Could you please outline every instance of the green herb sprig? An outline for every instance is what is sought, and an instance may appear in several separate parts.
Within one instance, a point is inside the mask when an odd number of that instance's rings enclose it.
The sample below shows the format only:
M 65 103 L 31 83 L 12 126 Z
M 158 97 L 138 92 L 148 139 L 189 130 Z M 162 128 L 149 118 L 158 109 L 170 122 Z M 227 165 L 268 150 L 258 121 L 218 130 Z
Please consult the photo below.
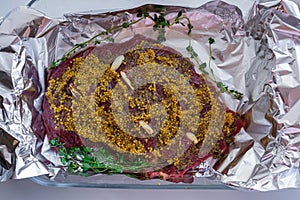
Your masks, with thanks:
M 95 45 L 100 44 L 101 44 L 102 40 L 98 40 L 97 37 L 108 35 L 114 31 L 120 30 L 124 28 L 128 28 L 144 19 L 148 18 L 152 20 L 154 22 L 153 29 L 154 31 L 158 31 L 158 35 L 157 40 L 160 43 L 165 41 L 166 40 L 165 35 L 165 27 L 170 27 L 174 25 L 175 24 L 181 24 L 182 26 L 186 26 L 188 27 L 188 35 L 191 35 L 192 29 L 193 27 L 190 20 L 187 16 L 183 15 L 182 16 L 182 11 L 179 11 L 177 16 L 175 20 L 171 23 L 167 20 L 166 21 L 164 13 L 160 13 L 159 15 L 155 14 L 152 17 L 148 11 L 142 12 L 144 11 L 140 10 L 137 13 L 137 17 L 140 17 L 137 20 L 129 22 L 124 22 L 120 25 L 118 25 L 106 30 L 99 33 L 94 36 L 86 41 L 82 43 L 76 44 L 69 50 L 59 59 L 56 59 L 58 60 L 52 62 L 52 66 L 49 69 L 57 67 L 60 63 L 68 59 L 72 54 L 76 53 L 76 51 L 85 47 L 89 44 L 94 42 Z M 185 20 L 187 23 L 187 25 L 183 22 Z
M 105 149 L 101 147 L 97 150 L 93 150 L 90 148 L 85 146 L 75 147 L 65 147 L 65 144 L 61 142 L 59 138 L 54 138 L 49 141 L 50 147 L 58 149 L 58 154 L 60 157 L 62 164 L 67 167 L 68 171 L 74 174 L 85 175 L 97 173 L 118 174 L 122 173 L 125 171 L 131 172 L 140 169 L 144 169 L 152 166 L 151 163 L 147 163 L 147 162 L 141 159 L 136 159 L 138 160 L 132 162 L 125 159 L 122 155 L 118 154 L 117 153 L 116 158 L 112 157 Z M 101 158 L 101 163 L 97 158 Z
M 82 43 L 74 45 L 71 49 L 64 54 L 61 58 L 53 62 L 50 68 L 54 68 L 58 66 L 62 62 L 68 59 L 70 55 L 76 52 L 76 51 L 85 47 L 93 41 L 95 45 L 100 44 L 104 40 L 98 40 L 97 37 L 108 35 L 116 30 L 120 30 L 124 28 L 128 28 L 144 19 L 149 18 L 154 22 L 153 29 L 154 31 L 158 31 L 157 41 L 160 43 L 166 41 L 165 33 L 166 33 L 165 27 L 170 27 L 176 24 L 180 24 L 187 27 L 187 33 L 190 37 L 189 44 L 186 48 L 191 57 L 197 64 L 197 65 L 202 72 L 214 82 L 216 83 L 218 88 L 219 88 L 221 93 L 225 92 L 231 95 L 233 98 L 241 100 L 243 96 L 243 94 L 235 90 L 231 89 L 222 82 L 217 82 L 212 68 L 211 67 L 211 62 L 215 59 L 212 54 L 212 45 L 215 41 L 211 36 L 208 40 L 209 44 L 209 59 L 208 64 L 199 62 L 198 56 L 196 52 L 193 48 L 191 43 L 192 33 L 193 26 L 189 18 L 185 14 L 184 16 L 182 11 L 179 11 L 174 21 L 171 22 L 165 18 L 165 14 L 162 12 L 158 14 L 156 12 L 152 17 L 147 9 L 145 10 L 138 10 L 137 15 L 138 19 L 134 21 L 128 22 L 124 22 L 120 25 L 115 26 L 110 29 L 101 32 L 97 34 L 88 40 Z M 113 41 L 114 38 L 108 37 L 105 39 Z M 207 66 L 210 71 L 211 76 L 210 78 L 209 73 L 207 70 Z
M 243 94 L 238 91 L 231 89 L 229 89 L 229 87 L 225 85 L 223 85 L 225 84 L 221 82 L 217 82 L 217 86 L 220 90 L 221 93 L 227 93 L 229 94 L 235 99 L 241 100 L 243 98 Z
M 189 44 L 186 48 L 191 57 L 196 63 L 200 71 L 207 77 L 214 82 L 215 82 L 221 93 L 227 93 L 236 99 L 242 99 L 243 94 L 235 90 L 231 89 L 223 83 L 216 80 L 213 70 L 211 67 L 211 62 L 215 59 L 213 55 L 212 46 L 216 41 L 212 38 L 208 38 L 209 50 L 209 58 L 208 63 L 200 63 L 197 52 L 193 49 L 192 42 L 192 32 L 193 26 L 190 20 L 187 16 L 183 15 L 182 11 L 179 11 L 174 21 L 171 22 L 165 18 L 165 13 L 154 14 L 152 17 L 148 11 L 138 10 L 137 15 L 138 19 L 130 22 L 124 22 L 105 31 L 102 31 L 86 41 L 75 45 L 69 50 L 59 59 L 53 62 L 51 68 L 55 68 L 62 62 L 68 59 L 74 53 L 92 43 L 96 45 L 101 44 L 103 40 L 109 40 L 113 42 L 113 38 L 108 35 L 124 28 L 128 28 L 144 19 L 148 18 L 152 20 L 154 24 L 153 27 L 153 31 L 158 31 L 157 42 L 164 42 L 166 39 L 165 35 L 166 31 L 165 28 L 170 27 L 176 24 L 179 24 L 187 28 L 187 33 L 190 39 Z M 100 173 L 117 174 L 122 173 L 125 171 L 133 171 L 147 167 L 151 167 L 151 163 L 147 163 L 145 160 L 139 159 L 133 162 L 128 162 L 120 153 L 113 157 L 103 148 L 101 148 L 94 150 L 85 146 L 75 147 L 68 147 L 57 138 L 53 138 L 49 142 L 52 147 L 57 149 L 63 165 L 72 173 L 83 175 L 87 175 L 90 173 Z M 99 36 L 107 36 L 103 39 L 99 40 Z M 96 158 L 101 158 L 101 162 L 100 160 Z
M 218 90 L 222 93 L 226 93 L 230 95 L 235 99 L 241 100 L 243 98 L 243 94 L 235 90 L 231 89 L 223 83 L 216 80 L 213 70 L 211 66 L 211 62 L 216 59 L 215 58 L 213 55 L 212 48 L 212 44 L 216 42 L 215 41 L 213 38 L 209 37 L 208 39 L 209 49 L 209 60 L 207 65 L 204 61 L 204 63 L 200 63 L 199 58 L 198 60 L 198 55 L 193 48 L 191 43 L 191 39 L 190 38 L 189 44 L 186 48 L 187 52 L 189 53 L 191 58 L 195 61 L 200 71 L 207 77 L 217 85 L 217 87 L 221 90 Z M 208 71 L 207 71 L 207 67 L 210 70 L 211 74 L 210 76 Z
M 188 35 L 191 36 L 191 34 L 193 26 L 191 23 L 190 19 L 187 16 L 183 15 L 182 11 L 179 11 L 176 18 L 175 19 L 171 24 L 170 21 L 166 20 L 165 17 L 164 13 L 160 13 L 159 15 L 155 14 L 154 13 L 154 17 L 153 17 L 149 15 L 147 16 L 154 22 L 153 29 L 154 31 L 158 31 L 159 33 L 157 40 L 158 42 L 162 42 L 166 41 L 165 34 L 165 27 L 170 27 L 176 24 L 180 24 L 183 26 L 187 26 L 188 28 Z M 186 21 L 185 23 L 183 22 Z
M 215 77 L 214 74 L 213 69 L 212 71 L 211 64 L 212 60 L 216 60 L 215 59 L 212 52 L 212 44 L 216 42 L 215 41 L 212 37 L 208 38 L 209 46 L 209 63 L 208 65 L 209 67 L 214 80 L 213 80 L 216 84 L 218 88 L 219 88 L 221 93 L 226 93 L 230 95 L 235 99 L 241 100 L 243 98 L 243 94 L 238 91 L 231 89 L 223 83 L 221 82 L 217 82 Z
M 53 139 L 49 141 L 49 142 L 52 148 L 53 147 L 58 148 L 58 153 L 61 159 L 62 164 L 65 165 L 70 172 L 75 174 L 76 173 L 83 175 L 87 172 L 101 173 L 105 172 L 110 173 L 121 173 L 122 171 L 123 170 L 117 168 L 113 168 L 104 163 L 99 162 L 95 157 L 92 152 L 91 149 L 85 146 L 75 147 L 65 147 L 65 144 L 60 142 L 58 138 L 53 138 Z
M 49 69 L 57 67 L 60 63 L 66 60 L 73 54 L 80 49 L 84 48 L 85 47 L 89 44 L 93 42 L 94 42 L 95 45 L 100 44 L 101 44 L 102 40 L 98 40 L 97 38 L 104 35 L 107 35 L 113 32 L 113 31 L 120 30 L 123 28 L 127 28 L 134 24 L 138 23 L 139 22 L 144 19 L 146 18 L 144 17 L 142 17 L 135 21 L 131 22 L 125 22 L 120 25 L 112 27 L 112 28 L 105 31 L 103 31 L 97 34 L 91 38 L 86 41 L 82 43 L 76 44 L 69 50 L 59 59 L 53 62 L 52 61 L 52 65 Z M 110 38 L 108 38 L 108 40 L 113 40 Z

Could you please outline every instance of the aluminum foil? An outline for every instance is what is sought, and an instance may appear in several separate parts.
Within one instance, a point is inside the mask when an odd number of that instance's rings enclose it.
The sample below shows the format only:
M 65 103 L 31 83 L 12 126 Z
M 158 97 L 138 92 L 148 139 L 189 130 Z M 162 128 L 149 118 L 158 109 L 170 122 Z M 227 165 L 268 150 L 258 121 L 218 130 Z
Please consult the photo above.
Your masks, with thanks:
M 213 48 L 213 53 L 215 60 L 212 66 L 216 78 L 230 87 L 243 93 L 244 97 L 241 101 L 235 100 L 229 95 L 223 94 L 222 97 L 227 107 L 242 114 L 248 125 L 236 136 L 236 141 L 231 147 L 229 155 L 219 160 L 213 168 L 214 160 L 202 167 L 196 175 L 201 176 L 215 176 L 225 184 L 240 189 L 259 190 L 264 191 L 295 187 L 300 187 L 300 176 L 299 171 L 300 159 L 300 116 L 298 111 L 300 107 L 299 99 L 300 95 L 300 72 L 299 55 L 300 15 L 299 2 L 284 0 L 256 0 L 250 7 L 247 16 L 243 16 L 241 10 L 235 6 L 221 1 L 216 1 L 207 3 L 198 8 L 188 9 L 186 14 L 190 17 L 194 27 L 193 32 L 193 43 L 198 44 L 206 43 L 204 39 L 211 35 L 216 41 Z M 61 164 L 55 152 L 51 151 L 47 137 L 43 139 L 43 126 L 32 126 L 33 122 L 40 119 L 41 106 L 45 90 L 45 69 L 50 66 L 53 61 L 59 58 L 75 44 L 82 42 L 93 36 L 97 32 L 105 30 L 113 23 L 119 23 L 133 16 L 131 12 L 121 12 L 109 14 L 87 13 L 68 14 L 58 19 L 52 19 L 33 9 L 26 7 L 19 7 L 8 14 L 2 21 L 0 27 L 0 180 L 17 179 L 43 175 L 55 176 L 59 173 Z M 207 48 L 201 49 L 200 60 L 208 60 L 209 53 Z M 169 44 L 175 43 L 180 52 L 180 41 L 168 40 Z M 166 7 L 171 17 L 173 7 Z M 147 22 L 142 25 L 147 27 Z

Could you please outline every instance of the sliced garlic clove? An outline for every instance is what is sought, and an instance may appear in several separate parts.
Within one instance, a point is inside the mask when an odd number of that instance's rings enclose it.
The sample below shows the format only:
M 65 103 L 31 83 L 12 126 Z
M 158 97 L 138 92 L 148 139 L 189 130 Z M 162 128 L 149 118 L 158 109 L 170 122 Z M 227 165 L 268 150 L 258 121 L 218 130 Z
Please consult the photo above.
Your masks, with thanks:
M 197 138 L 196 137 L 193 133 L 189 132 L 186 133 L 187 138 L 193 142 L 195 144 L 199 143 L 198 142 Z
M 130 80 L 128 79 L 126 74 L 124 72 L 120 72 L 122 78 L 129 87 L 133 90 L 134 90 L 134 88 L 131 84 Z
M 143 121 L 139 121 L 139 125 L 143 127 L 142 128 L 149 134 L 152 135 L 154 131 L 153 130 L 147 123 Z
M 113 62 L 110 69 L 113 70 L 117 70 L 120 66 L 125 58 L 123 55 L 121 55 L 117 57 L 116 58 Z
M 82 94 L 75 88 L 73 84 L 70 84 L 69 87 L 73 97 L 77 99 L 81 97 L 79 96 L 82 96 Z

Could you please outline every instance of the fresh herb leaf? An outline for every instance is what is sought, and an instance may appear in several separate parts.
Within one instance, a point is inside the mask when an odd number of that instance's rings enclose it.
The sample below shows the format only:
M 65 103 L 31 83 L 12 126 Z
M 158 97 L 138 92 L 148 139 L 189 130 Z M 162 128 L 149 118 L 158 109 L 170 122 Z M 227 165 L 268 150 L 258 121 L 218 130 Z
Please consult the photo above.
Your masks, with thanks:
M 123 29 L 124 28 L 128 28 L 130 26 L 129 23 L 125 22 L 122 24 Z
M 177 18 L 180 18 L 182 15 L 182 11 L 179 11 L 177 15 Z
M 105 149 L 101 147 L 95 153 L 89 148 L 85 146 L 75 147 L 65 147 L 65 144 L 60 142 L 58 138 L 54 138 L 48 142 L 53 147 L 58 148 L 58 154 L 61 159 L 61 163 L 66 166 L 68 171 L 72 173 L 82 175 L 87 175 L 86 172 L 99 173 L 118 174 L 123 172 L 124 170 L 128 170 L 133 171 L 142 167 L 151 166 L 151 164 L 143 160 L 132 161 L 128 161 L 121 155 L 117 154 L 115 158 L 108 153 Z M 102 162 L 99 162 L 95 155 L 101 157 Z
M 195 58 L 199 56 L 198 55 L 193 48 L 192 45 L 190 45 L 186 47 L 186 50 L 190 53 L 191 57 L 191 58 Z
M 207 65 L 206 63 L 202 63 L 199 67 L 201 69 L 205 69 Z
M 137 17 L 142 17 L 143 16 L 143 12 L 140 8 L 137 12 Z
M 208 40 L 210 45 L 214 43 L 215 41 L 213 38 L 209 37 Z
M 101 41 L 99 40 L 95 40 L 95 45 L 100 44 L 101 44 Z
M 49 143 L 50 145 L 56 147 L 58 144 L 57 138 L 54 138 L 50 140 Z

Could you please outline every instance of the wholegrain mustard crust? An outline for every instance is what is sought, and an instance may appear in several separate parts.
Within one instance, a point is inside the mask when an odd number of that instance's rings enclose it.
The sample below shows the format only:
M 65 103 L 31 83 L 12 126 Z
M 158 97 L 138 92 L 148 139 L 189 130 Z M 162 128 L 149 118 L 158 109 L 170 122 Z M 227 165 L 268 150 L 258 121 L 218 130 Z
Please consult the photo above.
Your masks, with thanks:
M 147 178 L 164 177 L 171 173 L 185 173 L 210 156 L 221 157 L 225 150 L 233 141 L 233 136 L 241 129 L 237 125 L 238 115 L 230 111 L 226 111 L 217 98 L 217 94 L 205 77 L 195 72 L 193 64 L 188 58 L 184 58 L 174 50 L 145 40 L 140 40 L 126 50 L 119 51 L 116 55 L 107 53 L 103 56 L 100 52 L 105 47 L 90 47 L 83 52 L 76 55 L 59 66 L 49 73 L 48 85 L 44 103 L 44 119 L 50 116 L 53 122 L 47 122 L 47 134 L 49 138 L 57 137 L 70 146 L 86 145 L 96 149 L 103 146 L 113 156 L 123 155 L 130 160 L 143 159 L 158 166 L 144 169 L 152 174 L 143 174 Z

